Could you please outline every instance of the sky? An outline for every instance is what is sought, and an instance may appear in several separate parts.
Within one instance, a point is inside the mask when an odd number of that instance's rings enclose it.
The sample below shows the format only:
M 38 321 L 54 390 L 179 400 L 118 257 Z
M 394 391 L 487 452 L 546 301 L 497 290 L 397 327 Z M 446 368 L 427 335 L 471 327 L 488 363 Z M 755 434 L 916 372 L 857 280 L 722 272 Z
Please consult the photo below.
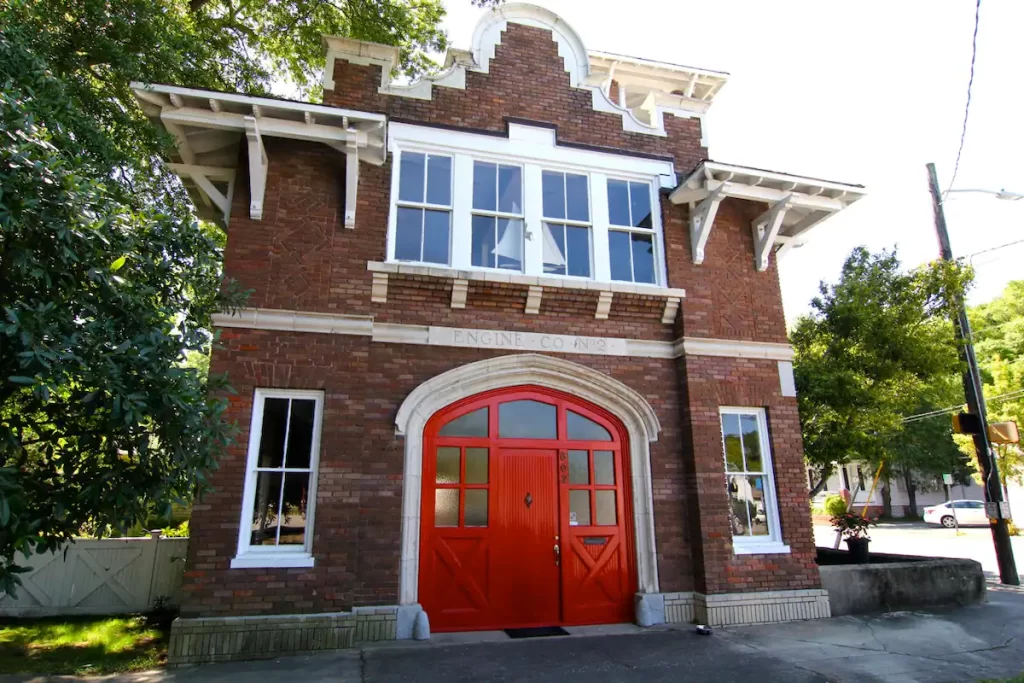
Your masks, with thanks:
M 790 251 L 780 263 L 780 278 L 787 321 L 807 312 L 821 280 L 836 281 L 848 252 L 860 244 L 874 251 L 896 247 L 903 263 L 909 268 L 932 260 L 938 255 L 925 163 L 935 162 L 943 190 L 949 187 L 960 140 L 969 75 L 975 0 L 868 0 L 823 3 L 819 0 L 628 0 L 534 0 L 565 19 L 578 32 L 588 50 L 599 50 L 730 72 L 730 79 L 715 99 L 706 118 L 710 159 L 725 162 L 865 185 L 867 196 L 814 229 L 807 245 Z M 970 118 L 955 187 L 1024 192 L 1024 91 L 1020 69 L 1024 64 L 1024 3 L 1019 0 L 982 0 Z M 963 257 L 1024 238 L 1024 201 L 1004 201 L 986 194 L 956 193 L 949 195 L 945 209 L 954 254 Z M 982 303 L 998 296 L 1010 279 L 1024 279 L 1023 243 L 970 258 L 978 275 L 968 303 Z M 453 47 L 469 48 L 474 25 L 483 13 L 467 0 L 444 0 L 449 13 L 444 23 Z

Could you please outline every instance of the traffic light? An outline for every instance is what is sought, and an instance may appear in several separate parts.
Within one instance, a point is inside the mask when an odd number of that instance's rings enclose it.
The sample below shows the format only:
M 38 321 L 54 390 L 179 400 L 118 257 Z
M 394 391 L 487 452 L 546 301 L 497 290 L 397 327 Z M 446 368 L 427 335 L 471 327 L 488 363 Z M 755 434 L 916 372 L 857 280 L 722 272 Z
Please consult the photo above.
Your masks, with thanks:
M 972 413 L 961 412 L 952 416 L 953 426 L 953 431 L 956 433 L 970 435 L 979 434 L 983 433 L 983 426 L 979 416 Z

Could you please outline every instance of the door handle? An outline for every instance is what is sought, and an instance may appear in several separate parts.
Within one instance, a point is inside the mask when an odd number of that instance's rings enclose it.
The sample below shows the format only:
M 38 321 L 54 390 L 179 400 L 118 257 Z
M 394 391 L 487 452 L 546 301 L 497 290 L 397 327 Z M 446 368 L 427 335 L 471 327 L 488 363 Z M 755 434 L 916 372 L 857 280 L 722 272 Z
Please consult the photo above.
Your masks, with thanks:
M 560 545 L 556 543 L 554 546 L 555 562 L 556 566 L 560 566 Z

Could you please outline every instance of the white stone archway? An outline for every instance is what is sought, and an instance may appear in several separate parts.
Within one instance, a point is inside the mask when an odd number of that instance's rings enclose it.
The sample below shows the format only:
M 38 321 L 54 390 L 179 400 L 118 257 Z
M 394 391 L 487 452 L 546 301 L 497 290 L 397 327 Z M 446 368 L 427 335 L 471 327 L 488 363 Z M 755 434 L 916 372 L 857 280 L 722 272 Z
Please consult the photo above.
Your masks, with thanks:
M 529 384 L 566 392 L 608 410 L 620 420 L 627 430 L 631 468 L 635 543 L 639 593 L 659 593 L 659 586 L 653 514 L 653 503 L 649 444 L 658 438 L 660 426 L 657 416 L 643 396 L 615 379 L 582 365 L 562 359 L 538 354 L 516 354 L 502 356 L 461 366 L 431 378 L 412 391 L 399 408 L 396 418 L 397 434 L 405 436 L 404 486 L 402 508 L 402 548 L 400 566 L 400 604 L 407 605 L 417 604 L 424 429 L 428 420 L 439 410 L 457 401 L 494 389 Z

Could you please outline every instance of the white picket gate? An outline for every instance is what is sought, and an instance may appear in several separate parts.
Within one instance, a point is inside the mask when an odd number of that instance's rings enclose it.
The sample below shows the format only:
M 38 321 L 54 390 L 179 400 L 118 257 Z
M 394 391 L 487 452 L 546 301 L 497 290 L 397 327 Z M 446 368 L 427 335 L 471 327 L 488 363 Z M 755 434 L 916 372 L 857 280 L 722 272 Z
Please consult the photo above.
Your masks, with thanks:
M 0 591 L 0 616 L 41 616 L 109 614 L 143 612 L 152 608 L 158 599 L 163 598 L 171 605 L 177 605 L 189 538 L 159 538 L 158 533 L 150 537 L 96 540 L 80 539 L 56 552 L 32 555 L 25 563 L 32 570 L 21 575 L 22 584 L 17 590 L 15 597 Z

